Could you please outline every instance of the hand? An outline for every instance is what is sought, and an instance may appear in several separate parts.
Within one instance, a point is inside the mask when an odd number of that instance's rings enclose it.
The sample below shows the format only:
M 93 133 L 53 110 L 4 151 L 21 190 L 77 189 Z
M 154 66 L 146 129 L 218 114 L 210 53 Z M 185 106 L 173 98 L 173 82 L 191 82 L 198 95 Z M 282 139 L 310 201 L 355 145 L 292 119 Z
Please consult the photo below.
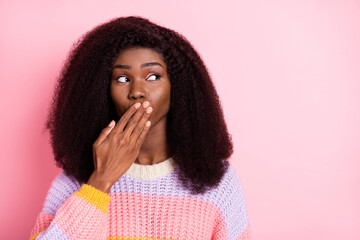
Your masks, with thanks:
M 144 104 L 148 101 L 145 101 L 141 107 L 139 102 L 130 107 L 122 116 L 115 126 L 110 126 L 115 124 L 114 120 L 107 127 L 103 129 L 99 136 L 93 145 L 93 150 L 94 170 L 87 183 L 88 184 L 104 192 L 109 193 L 111 186 L 128 170 L 139 154 L 140 149 L 149 130 L 151 123 L 148 119 L 152 111 L 151 107 L 144 108 Z M 139 109 L 136 109 L 136 105 L 138 105 Z

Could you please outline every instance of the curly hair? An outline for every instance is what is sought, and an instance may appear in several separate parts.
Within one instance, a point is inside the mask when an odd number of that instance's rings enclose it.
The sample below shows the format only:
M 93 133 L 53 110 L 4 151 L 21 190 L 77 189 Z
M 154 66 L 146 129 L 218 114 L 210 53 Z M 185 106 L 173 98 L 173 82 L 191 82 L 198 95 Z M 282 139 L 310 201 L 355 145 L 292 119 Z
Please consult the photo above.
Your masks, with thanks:
M 62 168 L 66 173 L 76 178 L 79 182 L 86 183 L 94 169 L 93 161 L 92 146 L 102 130 L 113 119 L 117 121 L 121 118 L 115 111 L 115 107 L 110 95 L 111 67 L 122 50 L 134 47 L 146 47 L 161 53 L 167 66 L 167 71 L 171 84 L 171 100 L 167 120 L 167 135 L 168 143 L 174 162 L 179 166 L 178 175 L 184 187 L 194 194 L 200 194 L 217 186 L 229 167 L 228 158 L 233 154 L 233 146 L 231 136 L 228 132 L 219 98 L 207 69 L 198 53 L 184 36 L 173 30 L 158 25 L 145 18 L 134 16 L 113 19 L 97 26 L 83 35 L 72 47 L 59 75 L 45 125 L 45 130 L 50 130 L 51 144 L 57 166 Z

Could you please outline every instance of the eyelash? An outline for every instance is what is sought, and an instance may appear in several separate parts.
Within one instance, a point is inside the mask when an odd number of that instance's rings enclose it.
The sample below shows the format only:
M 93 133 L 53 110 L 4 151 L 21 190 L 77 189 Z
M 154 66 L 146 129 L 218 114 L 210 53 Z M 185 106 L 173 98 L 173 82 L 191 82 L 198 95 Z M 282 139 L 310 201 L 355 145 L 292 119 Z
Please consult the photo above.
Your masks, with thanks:
M 158 74 L 151 74 L 148 78 L 152 77 L 150 76 L 155 76 L 156 78 L 156 80 L 152 80 L 150 81 L 155 81 L 159 79 L 161 76 Z M 130 79 L 129 78 L 123 75 L 122 75 L 118 77 L 117 76 L 115 80 L 119 82 L 121 82 L 117 80 L 121 77 L 126 77 L 126 79 Z M 121 83 L 123 83 L 122 81 Z

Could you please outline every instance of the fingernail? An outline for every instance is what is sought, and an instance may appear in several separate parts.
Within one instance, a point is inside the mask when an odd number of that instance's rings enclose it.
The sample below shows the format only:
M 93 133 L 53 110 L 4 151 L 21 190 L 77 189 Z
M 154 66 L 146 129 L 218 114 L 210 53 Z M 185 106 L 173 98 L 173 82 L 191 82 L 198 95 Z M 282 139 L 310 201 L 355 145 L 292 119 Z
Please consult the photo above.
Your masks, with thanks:
M 111 127 L 113 127 L 115 123 L 115 121 L 113 119 L 109 124 L 108 126 Z
M 135 109 L 138 109 L 141 105 L 141 103 L 136 103 L 135 105 Z
M 149 102 L 147 101 L 146 100 L 143 104 L 144 109 L 145 108 L 149 106 Z
M 152 109 L 152 107 L 148 107 L 150 108 L 147 108 L 146 112 L 149 113 L 151 113 Z

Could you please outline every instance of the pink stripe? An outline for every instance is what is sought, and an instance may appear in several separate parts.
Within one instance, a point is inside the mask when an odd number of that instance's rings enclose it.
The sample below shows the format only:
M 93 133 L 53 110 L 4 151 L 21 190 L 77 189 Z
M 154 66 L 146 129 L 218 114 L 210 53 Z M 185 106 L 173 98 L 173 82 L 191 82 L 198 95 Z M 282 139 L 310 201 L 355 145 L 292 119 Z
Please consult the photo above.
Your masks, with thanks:
M 222 216 L 218 223 L 217 223 L 215 228 L 214 231 L 214 235 L 212 239 L 227 239 L 228 237 L 228 235 L 225 221 L 223 217 Z
M 46 213 L 41 212 L 37 218 L 36 223 L 34 227 L 31 232 L 31 236 L 35 236 L 34 235 L 47 229 L 51 223 L 54 217 L 53 215 Z
M 115 237 L 124 237 L 128 236 L 145 237 L 164 237 L 174 239 L 184 239 L 185 236 L 189 236 L 188 231 L 192 232 L 191 236 L 195 239 L 210 239 L 215 225 L 215 219 L 220 213 L 217 207 L 210 202 L 200 199 L 187 197 L 143 195 L 134 193 L 110 193 L 111 200 L 109 205 L 110 223 L 110 236 Z M 204 226 L 201 232 L 199 226 Z M 144 236 L 144 232 L 149 235 Z
M 247 229 L 245 229 L 241 235 L 241 237 L 240 235 L 237 239 L 236 237 L 236 240 L 250 240 L 251 238 L 250 229 L 248 224 L 246 228 Z
M 96 237 L 93 239 L 98 239 L 99 236 L 104 233 L 98 231 L 99 229 L 106 230 L 106 226 L 108 223 L 107 219 L 107 215 L 102 212 L 95 206 L 87 202 L 82 198 L 78 196 L 73 195 L 68 198 L 58 210 L 57 215 L 54 221 L 58 226 L 66 235 L 72 239 L 86 239 L 90 236 Z M 98 226 L 100 222 L 103 226 Z M 91 218 L 88 218 L 90 214 Z

